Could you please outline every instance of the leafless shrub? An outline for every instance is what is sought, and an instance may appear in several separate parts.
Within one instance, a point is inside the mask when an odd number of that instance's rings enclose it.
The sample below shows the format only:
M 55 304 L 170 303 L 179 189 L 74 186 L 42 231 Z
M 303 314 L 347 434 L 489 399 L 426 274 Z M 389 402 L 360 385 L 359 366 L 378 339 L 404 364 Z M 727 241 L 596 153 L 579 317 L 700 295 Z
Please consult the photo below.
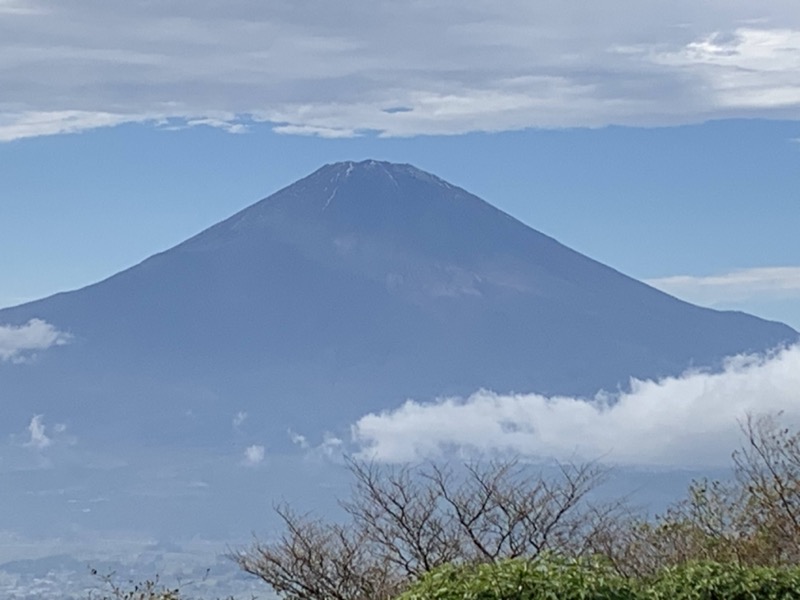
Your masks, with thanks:
M 734 478 L 730 481 L 696 480 L 690 486 L 686 498 L 676 503 L 653 521 L 635 518 L 617 532 L 614 544 L 604 552 L 622 574 L 638 576 L 651 574 L 663 567 L 695 561 L 709 561 L 746 566 L 800 565 L 800 434 L 779 425 L 775 416 L 749 417 L 741 425 L 745 440 L 743 446 L 733 453 Z
M 294 512 L 287 506 L 280 506 L 275 509 L 286 527 L 279 540 L 267 545 L 256 541 L 250 549 L 236 553 L 231 556 L 244 571 L 263 579 L 280 595 L 290 599 L 379 600 L 393 597 L 401 590 L 401 580 L 383 557 L 373 552 L 374 546 L 360 530 L 314 519 Z
M 587 497 L 602 481 L 606 472 L 596 465 L 559 465 L 556 476 L 545 477 L 515 459 L 468 464 L 459 469 L 433 464 L 396 467 L 353 461 L 348 464 L 355 481 L 351 498 L 341 504 L 351 521 L 345 525 L 327 523 L 296 514 L 286 507 L 277 508 L 285 527 L 282 537 L 270 543 L 255 542 L 252 547 L 232 555 L 242 569 L 264 580 L 278 593 L 294 600 L 329 598 L 340 600 L 362 600 L 394 597 L 410 581 L 429 570 L 449 562 L 490 562 L 509 557 L 533 557 L 546 551 L 576 555 L 594 552 L 608 525 L 615 521 L 622 504 L 602 506 L 589 502 Z

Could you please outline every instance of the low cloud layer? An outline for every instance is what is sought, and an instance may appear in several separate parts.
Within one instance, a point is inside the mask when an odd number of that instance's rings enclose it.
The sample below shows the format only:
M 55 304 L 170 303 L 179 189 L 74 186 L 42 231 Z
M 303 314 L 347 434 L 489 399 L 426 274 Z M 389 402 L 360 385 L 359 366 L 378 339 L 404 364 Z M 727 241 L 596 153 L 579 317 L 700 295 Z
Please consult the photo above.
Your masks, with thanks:
M 448 451 L 471 452 L 511 452 L 533 457 L 567 459 L 599 459 L 622 465 L 691 467 L 723 466 L 729 464 L 730 454 L 740 443 L 739 422 L 748 414 L 783 412 L 788 422 L 800 423 L 800 344 L 767 357 L 742 356 L 729 359 L 723 371 L 718 373 L 688 372 L 680 377 L 654 381 L 633 381 L 630 391 L 616 395 L 602 396 L 590 401 L 567 397 L 546 397 L 534 394 L 502 395 L 482 390 L 466 399 L 447 399 L 432 403 L 407 402 L 397 410 L 364 416 L 353 427 L 353 438 L 362 456 L 390 462 L 414 460 Z
M 34 353 L 46 350 L 54 346 L 64 345 L 69 342 L 70 338 L 68 334 L 59 331 L 52 325 L 40 319 L 33 319 L 23 326 L 0 325 L 0 362 L 5 361 L 17 362 L 24 361 Z
M 382 0 L 285 2 L 184 0 L 162 3 L 115 0 L 0 0 L 0 141 L 71 132 L 129 122 L 149 122 L 169 128 L 204 124 L 239 133 L 255 122 L 267 121 L 280 133 L 346 138 L 370 130 L 388 136 L 508 130 L 535 127 L 674 124 L 737 116 L 800 118 L 800 16 L 794 0 L 701 3 L 683 0 L 655 5 L 632 0 L 603 0 L 580 4 L 477 0 L 404 3 Z

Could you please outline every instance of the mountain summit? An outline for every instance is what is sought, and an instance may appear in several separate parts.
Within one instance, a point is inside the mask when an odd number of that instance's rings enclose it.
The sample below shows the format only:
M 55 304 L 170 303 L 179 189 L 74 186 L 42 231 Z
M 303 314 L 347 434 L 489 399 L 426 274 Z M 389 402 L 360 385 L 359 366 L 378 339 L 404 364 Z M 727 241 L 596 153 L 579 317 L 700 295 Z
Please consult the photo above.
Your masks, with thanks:
M 284 440 L 288 429 L 314 433 L 345 426 L 368 411 L 392 408 L 408 398 L 424 400 L 443 395 L 471 393 L 477 389 L 586 395 L 627 385 L 630 377 L 647 378 L 676 374 L 689 367 L 716 367 L 726 355 L 763 350 L 797 340 L 798 334 L 787 326 L 740 313 L 714 311 L 682 302 L 561 245 L 462 189 L 414 167 L 370 160 L 330 164 L 173 248 L 92 286 L 0 311 L 0 323 L 19 325 L 37 317 L 72 335 L 72 343 L 48 351 L 33 365 L 0 364 L 8 415 L 49 414 L 53 420 L 68 420 L 84 433 L 164 437 L 207 440 L 239 410 L 261 420 L 267 431 Z

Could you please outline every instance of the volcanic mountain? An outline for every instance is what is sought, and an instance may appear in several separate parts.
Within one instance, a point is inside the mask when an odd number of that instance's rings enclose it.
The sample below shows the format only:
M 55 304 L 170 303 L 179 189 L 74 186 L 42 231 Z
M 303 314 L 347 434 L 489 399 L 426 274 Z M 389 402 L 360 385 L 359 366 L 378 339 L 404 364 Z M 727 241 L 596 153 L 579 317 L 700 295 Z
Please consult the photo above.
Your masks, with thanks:
M 315 434 L 347 426 L 366 412 L 392 408 L 408 398 L 424 400 L 486 388 L 501 392 L 589 395 L 627 385 L 630 377 L 650 378 L 676 374 L 691 366 L 716 368 L 727 355 L 766 350 L 798 339 L 792 328 L 737 312 L 721 312 L 694 306 L 656 290 L 576 252 L 525 225 L 464 190 L 410 165 L 366 161 L 331 164 L 171 249 L 89 287 L 0 311 L 0 324 L 21 325 L 37 317 L 72 335 L 70 344 L 51 349 L 28 364 L 0 363 L 5 422 L 18 424 L 42 412 L 53 422 L 66 422 L 83 436 L 208 442 L 230 426 L 233 415 L 247 411 L 280 446 L 289 429 Z

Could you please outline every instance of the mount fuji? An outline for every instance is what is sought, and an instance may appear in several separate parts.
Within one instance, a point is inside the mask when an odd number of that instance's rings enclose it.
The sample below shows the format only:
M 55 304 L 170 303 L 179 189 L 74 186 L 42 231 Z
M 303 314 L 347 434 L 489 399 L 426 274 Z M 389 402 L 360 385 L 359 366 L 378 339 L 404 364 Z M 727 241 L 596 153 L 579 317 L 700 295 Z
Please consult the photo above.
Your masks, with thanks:
M 79 438 L 138 444 L 213 445 L 230 434 L 232 416 L 246 413 L 275 447 L 289 446 L 289 429 L 315 435 L 345 428 L 363 414 L 394 407 L 408 398 L 427 400 L 446 395 L 464 395 L 479 389 L 588 396 L 626 386 L 631 378 L 652 378 L 677 374 L 690 367 L 715 368 L 730 354 L 764 351 L 799 339 L 791 327 L 738 312 L 722 312 L 691 305 L 641 283 L 570 249 L 458 187 L 412 166 L 370 161 L 330 164 L 173 248 L 94 285 L 0 311 L 0 325 L 20 326 L 38 318 L 69 335 L 69 341 L 18 364 L 0 361 L 4 434 L 13 433 L 34 414 L 46 414 L 50 422 L 64 422 Z

